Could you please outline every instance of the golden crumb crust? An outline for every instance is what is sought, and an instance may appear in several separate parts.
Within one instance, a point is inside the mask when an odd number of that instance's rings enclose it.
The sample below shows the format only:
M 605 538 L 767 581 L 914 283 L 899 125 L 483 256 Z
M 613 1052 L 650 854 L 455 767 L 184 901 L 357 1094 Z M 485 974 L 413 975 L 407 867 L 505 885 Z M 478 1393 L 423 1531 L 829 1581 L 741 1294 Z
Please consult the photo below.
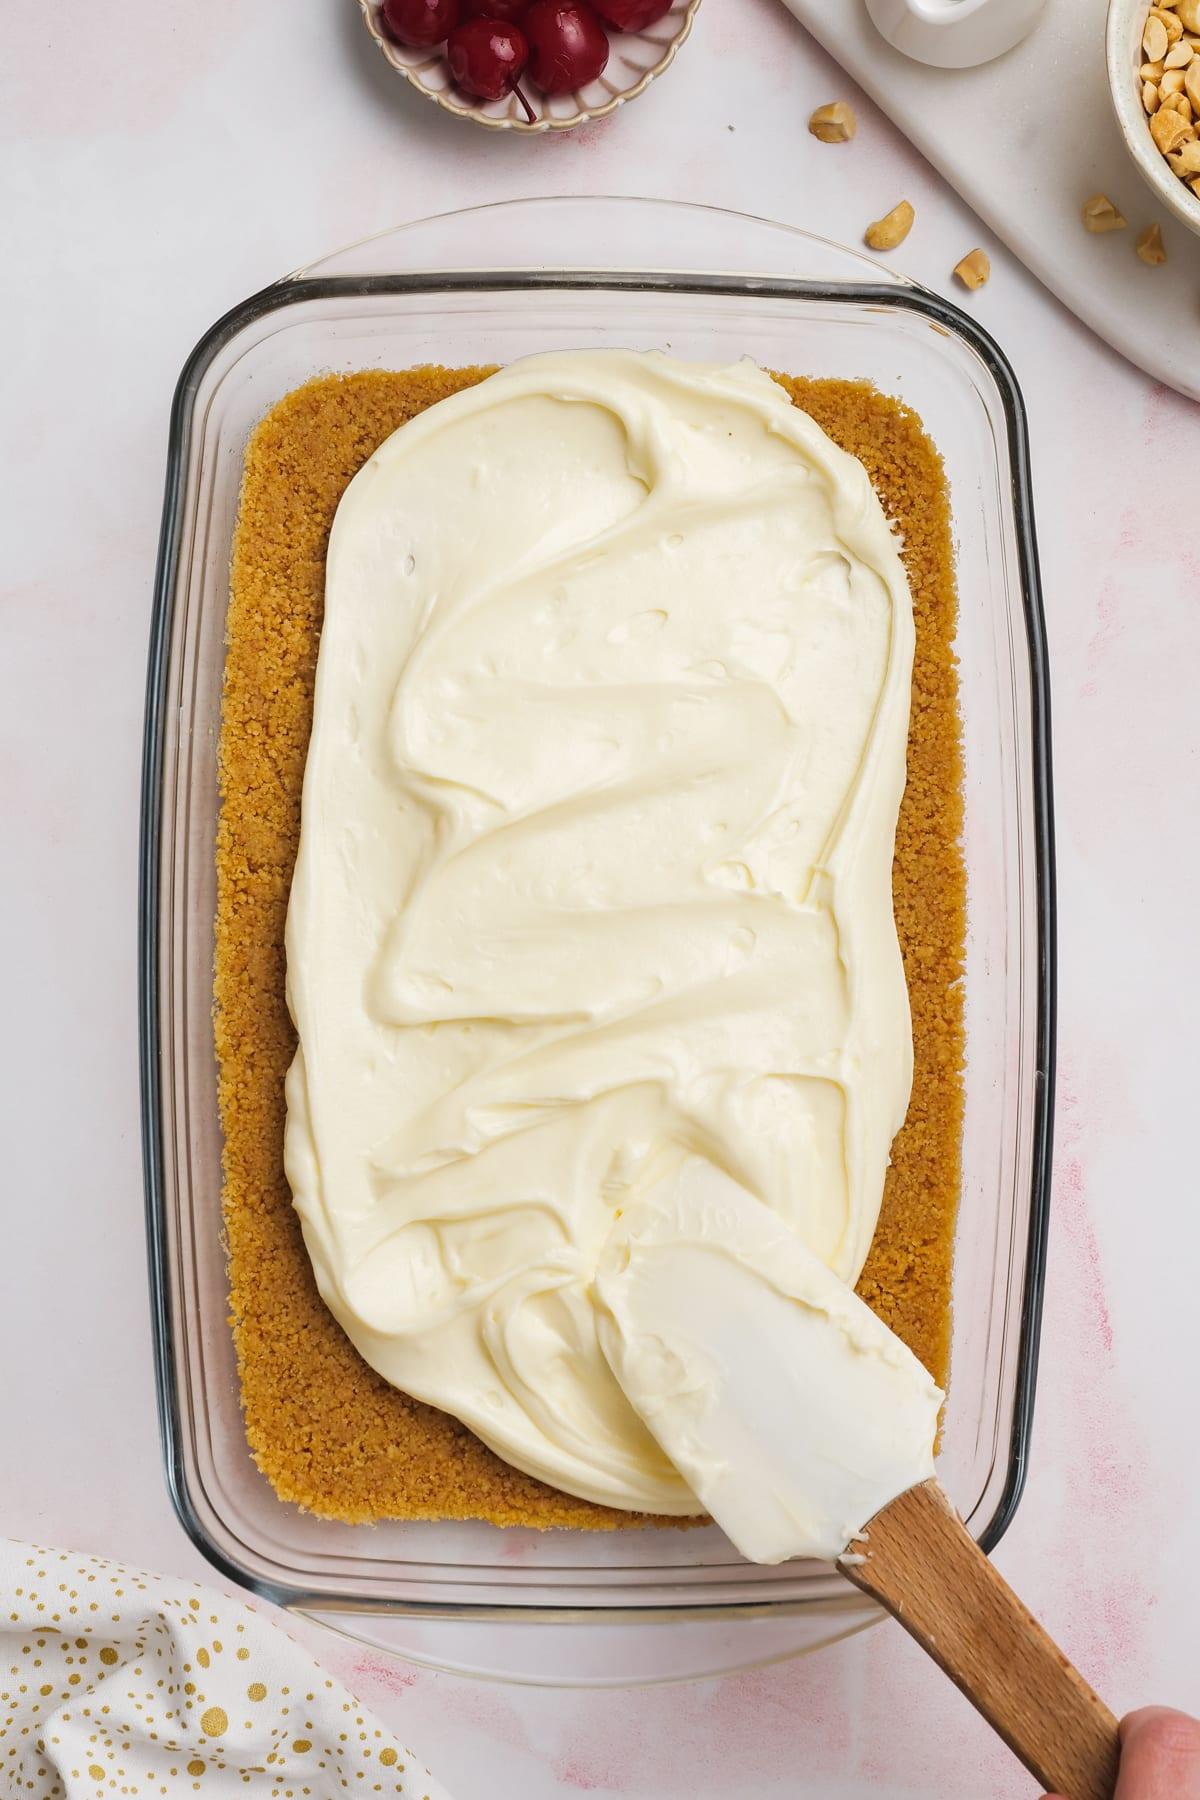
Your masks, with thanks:
M 249 1448 L 279 1497 L 349 1523 L 384 1518 L 482 1518 L 498 1524 L 608 1528 L 644 1523 L 644 1518 L 565 1495 L 508 1466 L 455 1419 L 392 1388 L 361 1359 L 317 1294 L 283 1168 L 284 1078 L 296 1043 L 285 1000 L 284 922 L 296 849 L 323 603 L 326 544 L 336 506 L 354 473 L 390 433 L 430 405 L 490 374 L 486 368 L 426 369 L 319 377 L 286 396 L 260 421 L 247 448 L 233 552 L 219 762 L 215 1010 L 231 1313 Z M 860 383 L 778 377 L 789 395 L 865 465 L 887 513 L 900 529 L 917 621 L 907 785 L 900 813 L 894 869 L 895 912 L 911 997 L 916 1072 L 908 1118 L 895 1142 L 879 1226 L 858 1290 L 943 1383 L 947 1373 L 952 1242 L 960 1180 L 963 1039 L 961 975 L 965 927 L 965 881 L 960 849 L 962 768 L 953 639 L 956 613 L 948 503 L 941 460 L 910 409 Z

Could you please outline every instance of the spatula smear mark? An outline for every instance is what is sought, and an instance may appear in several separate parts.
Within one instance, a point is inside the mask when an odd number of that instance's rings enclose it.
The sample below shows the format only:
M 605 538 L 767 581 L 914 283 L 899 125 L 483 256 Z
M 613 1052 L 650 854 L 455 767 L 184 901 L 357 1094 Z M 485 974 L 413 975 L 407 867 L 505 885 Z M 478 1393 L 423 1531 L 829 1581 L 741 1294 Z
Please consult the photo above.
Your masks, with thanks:
M 626 1397 L 706 1509 L 748 1560 L 773 1564 L 796 1556 L 837 1559 L 874 1514 L 904 1490 L 934 1475 L 933 1447 L 943 1393 L 901 1340 L 805 1246 L 791 1228 L 709 1160 L 688 1155 L 621 1213 L 598 1268 L 594 1284 L 601 1348 Z

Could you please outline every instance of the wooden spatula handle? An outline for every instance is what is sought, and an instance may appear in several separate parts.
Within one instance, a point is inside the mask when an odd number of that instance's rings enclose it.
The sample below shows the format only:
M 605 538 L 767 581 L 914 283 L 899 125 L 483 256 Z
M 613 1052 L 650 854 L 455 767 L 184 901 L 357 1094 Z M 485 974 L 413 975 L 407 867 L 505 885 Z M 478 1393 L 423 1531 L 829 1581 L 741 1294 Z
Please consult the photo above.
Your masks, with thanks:
M 936 1481 L 931 1480 L 906 1492 L 871 1520 L 865 1540 L 850 1547 L 865 1560 L 842 1570 L 855 1585 L 877 1598 L 950 1676 L 1046 1790 L 1073 1800 L 1112 1800 L 1119 1756 L 1117 1721 L 1015 1595 L 975 1543 Z

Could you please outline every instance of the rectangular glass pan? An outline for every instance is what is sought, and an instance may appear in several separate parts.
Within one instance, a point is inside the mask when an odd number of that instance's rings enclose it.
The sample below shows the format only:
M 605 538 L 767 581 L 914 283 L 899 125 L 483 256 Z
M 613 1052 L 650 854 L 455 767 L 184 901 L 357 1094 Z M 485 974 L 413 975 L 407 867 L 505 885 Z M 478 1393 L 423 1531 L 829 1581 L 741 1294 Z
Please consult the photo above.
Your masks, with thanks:
M 788 266 L 817 267 L 819 279 L 623 270 L 413 268 L 404 232 L 257 294 L 211 328 L 186 365 L 175 397 L 149 668 L 143 801 L 140 946 L 144 1158 L 159 1400 L 168 1486 L 183 1525 L 225 1575 L 280 1603 L 357 1617 L 358 1633 L 393 1643 L 388 1618 L 573 1621 L 790 1619 L 795 1648 L 841 1635 L 872 1616 L 869 1605 L 822 1565 L 746 1566 L 717 1531 L 503 1532 L 483 1524 L 390 1522 L 358 1529 L 316 1519 L 278 1501 L 249 1458 L 242 1427 L 221 1236 L 221 1149 L 211 1017 L 217 750 L 230 551 L 245 443 L 258 418 L 283 395 L 320 371 L 501 362 L 548 348 L 616 344 L 717 361 L 749 356 L 762 365 L 812 376 L 866 379 L 914 407 L 945 459 L 957 543 L 968 897 L 963 1188 L 955 1253 L 952 1369 L 939 1474 L 977 1538 L 994 1545 L 1011 1517 L 1024 1482 L 1037 1358 L 1048 1191 L 1053 1055 L 1053 881 L 1046 669 L 1023 405 L 1012 373 L 994 342 L 954 306 L 909 285 L 862 281 L 862 259 L 786 232 Z M 530 221 L 509 218 L 499 235 L 512 244 Z M 661 243 L 662 218 L 633 220 Z M 771 261 L 757 238 L 754 267 Z

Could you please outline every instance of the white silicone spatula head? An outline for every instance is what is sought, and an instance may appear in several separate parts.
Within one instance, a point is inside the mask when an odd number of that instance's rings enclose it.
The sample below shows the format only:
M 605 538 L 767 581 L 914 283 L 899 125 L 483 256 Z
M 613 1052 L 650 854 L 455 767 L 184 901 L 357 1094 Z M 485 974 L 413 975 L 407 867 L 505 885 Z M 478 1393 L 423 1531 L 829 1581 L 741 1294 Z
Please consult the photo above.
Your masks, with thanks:
M 595 1278 L 602 1347 L 624 1392 L 704 1506 L 748 1559 L 769 1564 L 800 1556 L 835 1559 L 872 1515 L 907 1488 L 931 1476 L 941 1392 L 917 1359 L 874 1313 L 813 1254 L 783 1221 L 709 1161 L 693 1155 L 680 1163 L 622 1214 Z
M 682 1159 L 620 1214 L 595 1279 L 602 1348 L 628 1398 L 711 1515 L 749 1559 L 773 1563 L 799 1554 L 839 1560 L 846 1576 L 880 1600 L 963 1690 L 1046 1789 L 1074 1800 L 1111 1800 L 1117 1762 L 1117 1722 L 994 1570 L 933 1478 L 933 1450 L 941 1393 L 911 1352 L 767 1208 L 713 1164 L 695 1156 Z

